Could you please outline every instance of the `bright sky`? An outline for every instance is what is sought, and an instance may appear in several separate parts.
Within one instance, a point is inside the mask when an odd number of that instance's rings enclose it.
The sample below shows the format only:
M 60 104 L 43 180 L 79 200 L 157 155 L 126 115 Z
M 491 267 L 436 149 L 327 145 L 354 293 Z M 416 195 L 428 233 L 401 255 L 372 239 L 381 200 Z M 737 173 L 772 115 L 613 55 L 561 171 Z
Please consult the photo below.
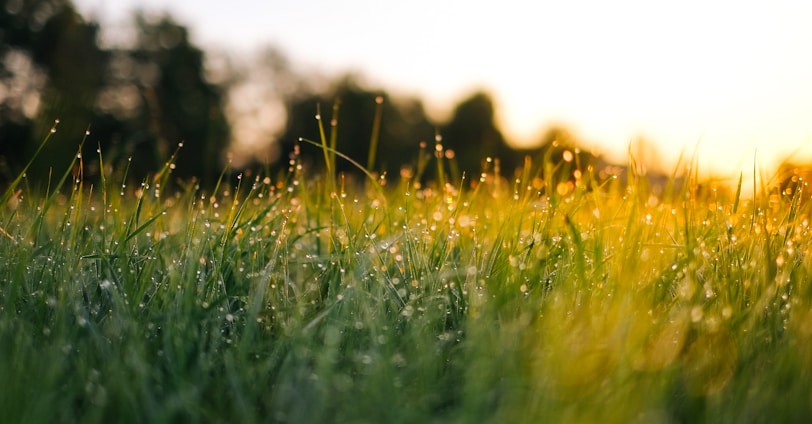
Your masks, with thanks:
M 770 170 L 777 160 L 789 157 L 812 160 L 812 0 L 687 0 L 666 2 L 639 0 L 566 0 L 531 2 L 524 0 L 417 0 L 393 2 L 366 0 L 268 0 L 74 0 L 83 12 L 92 12 L 106 22 L 120 22 L 136 7 L 152 10 L 169 10 L 182 23 L 189 26 L 197 44 L 249 52 L 264 45 L 277 45 L 295 61 L 329 73 L 358 69 L 369 79 L 392 91 L 420 95 L 432 110 L 446 110 L 475 88 L 485 88 L 495 96 L 503 129 L 513 141 L 532 143 L 549 124 L 562 123 L 612 158 L 624 160 L 630 141 L 642 136 L 655 143 L 668 167 L 682 151 L 692 153 L 699 144 L 700 170 L 729 174 L 752 170 L 756 152 L 760 166 Z

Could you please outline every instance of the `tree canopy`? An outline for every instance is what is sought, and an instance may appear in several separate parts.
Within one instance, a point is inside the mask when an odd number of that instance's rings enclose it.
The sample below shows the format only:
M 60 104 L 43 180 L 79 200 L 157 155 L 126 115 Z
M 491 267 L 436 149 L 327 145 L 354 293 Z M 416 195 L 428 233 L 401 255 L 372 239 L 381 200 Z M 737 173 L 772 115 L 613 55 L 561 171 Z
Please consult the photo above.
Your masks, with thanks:
M 69 0 L 0 0 L 0 182 L 12 178 L 27 162 L 57 118 L 60 122 L 57 132 L 29 173 L 29 178 L 45 186 L 51 174 L 65 169 L 84 139 L 81 151 L 84 177 L 126 169 L 130 178 L 140 181 L 162 168 L 180 147 L 172 173 L 182 180 L 195 179 L 205 185 L 214 183 L 225 165 L 225 156 L 235 135 L 231 126 L 239 122 L 238 136 L 254 130 L 253 138 L 266 147 L 253 147 L 254 162 L 237 166 L 264 166 L 287 167 L 286 158 L 301 138 L 320 141 L 318 114 L 328 139 L 334 140 L 336 149 L 360 165 L 397 178 L 405 166 L 419 166 L 423 158 L 436 154 L 434 143 L 439 141 L 454 178 L 477 176 L 487 165 L 486 158 L 498 159 L 501 173 L 508 174 L 523 164 L 526 155 L 560 161 L 562 146 L 542 139 L 540 149 L 516 151 L 508 142 L 496 120 L 496 107 L 490 94 L 479 90 L 459 101 L 447 122 L 432 121 L 419 98 L 392 95 L 380 87 L 368 87 L 360 76 L 351 74 L 325 79 L 293 69 L 283 53 L 272 48 L 261 55 L 255 65 L 222 79 L 212 80 L 207 70 L 207 53 L 190 40 L 188 29 L 169 15 L 152 15 L 136 11 L 130 23 L 136 35 L 127 45 L 105 46 L 100 44 L 101 24 L 81 17 Z M 301 157 L 307 166 L 320 166 L 322 154 L 316 146 L 300 146 Z M 277 126 L 245 126 L 248 120 L 267 119 L 269 114 L 283 124 Z M 337 171 L 350 173 L 359 171 L 348 161 L 338 159 Z M 260 111 L 252 115 L 236 105 L 255 102 Z M 96 150 L 101 148 L 106 169 L 100 169 Z M 566 134 L 569 145 L 578 143 L 570 134 Z M 560 142 L 565 131 L 551 135 Z M 585 156 L 574 163 L 587 163 L 590 159 Z
M 0 107 L 0 155 L 6 158 L 3 173 L 7 179 L 15 170 L 14 165 L 27 160 L 55 121 L 60 120 L 57 133 L 35 163 L 29 178 L 48 177 L 50 169 L 61 170 L 69 163 L 89 129 L 82 151 L 86 173 L 99 172 L 94 153 L 99 147 L 116 163 L 133 158 L 132 177 L 143 178 L 163 165 L 181 142 L 186 146 L 178 157 L 175 173 L 180 177 L 213 180 L 222 164 L 222 153 L 227 147 L 229 131 L 222 104 L 221 89 L 205 79 L 204 52 L 190 42 L 186 28 L 168 16 L 150 17 L 140 13 L 133 16 L 137 37 L 132 47 L 103 48 L 99 43 L 99 25 L 81 18 L 69 1 L 3 0 L 0 4 L 0 21 L 3 29 L 0 35 Z

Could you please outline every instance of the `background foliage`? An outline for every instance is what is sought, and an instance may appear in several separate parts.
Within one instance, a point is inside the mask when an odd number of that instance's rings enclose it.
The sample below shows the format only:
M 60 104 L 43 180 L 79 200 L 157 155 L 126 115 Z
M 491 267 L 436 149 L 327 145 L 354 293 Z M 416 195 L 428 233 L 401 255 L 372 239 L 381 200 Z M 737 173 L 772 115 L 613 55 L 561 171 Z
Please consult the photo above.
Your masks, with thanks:
M 459 180 L 464 175 L 475 178 L 487 167 L 486 157 L 498 158 L 501 171 L 508 175 L 523 164 L 524 156 L 542 156 L 565 131 L 551 130 L 533 150 L 515 150 L 497 125 L 494 102 L 487 92 L 475 92 L 460 101 L 446 122 L 432 122 L 419 99 L 392 95 L 381 88 L 369 87 L 359 75 L 347 74 L 329 78 L 294 68 L 281 51 L 270 48 L 247 64 L 238 65 L 225 53 L 208 53 L 193 44 L 185 27 L 166 14 L 156 16 L 135 12 L 131 22 L 134 38 L 114 46 L 100 42 L 101 26 L 79 15 L 69 0 L 1 0 L 0 11 L 0 181 L 9 181 L 30 157 L 56 118 L 60 121 L 60 130 L 32 168 L 31 184 L 46 186 L 50 173 L 69 163 L 78 143 L 84 139 L 85 178 L 127 167 L 129 178 L 137 183 L 163 166 L 182 142 L 184 153 L 177 158 L 175 176 L 182 180 L 194 179 L 210 187 L 233 157 L 232 167 L 283 170 L 300 137 L 316 140 L 321 136 L 315 115 L 321 110 L 322 124 L 336 141 L 336 148 L 362 165 L 372 165 L 370 170 L 398 178 L 401 165 L 433 152 L 435 141 L 442 140 L 454 165 L 452 177 Z M 307 166 L 319 166 L 320 151 L 305 148 L 299 153 Z M 94 158 L 98 147 L 105 153 L 107 170 L 101 170 Z M 342 172 L 355 172 L 355 167 L 341 160 L 337 165 Z M 578 140 L 569 133 L 565 145 L 578 145 Z M 244 150 L 245 139 L 251 139 L 251 148 Z

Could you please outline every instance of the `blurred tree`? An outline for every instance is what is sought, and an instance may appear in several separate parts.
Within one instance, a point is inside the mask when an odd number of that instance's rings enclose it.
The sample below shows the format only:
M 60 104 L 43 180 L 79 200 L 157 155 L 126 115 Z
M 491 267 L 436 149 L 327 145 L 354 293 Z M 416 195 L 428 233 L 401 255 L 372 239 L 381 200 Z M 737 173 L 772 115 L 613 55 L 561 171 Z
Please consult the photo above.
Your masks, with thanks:
M 402 166 L 410 165 L 418 153 L 419 142 L 433 139 L 435 130 L 425 113 L 422 103 L 415 98 L 399 99 L 393 98 L 381 90 L 370 90 L 361 87 L 354 76 L 344 76 L 335 83 L 327 93 L 313 94 L 288 102 L 288 122 L 284 134 L 279 138 L 282 152 L 290 152 L 300 137 L 319 142 L 320 137 L 316 115 L 319 104 L 326 134 L 329 141 L 331 131 L 337 131 L 337 150 L 351 158 L 363 166 L 367 165 L 377 109 L 382 106 L 379 137 L 372 171 L 382 171 L 395 176 L 399 175 Z M 322 154 L 316 146 L 303 146 L 302 153 L 304 161 L 321 167 Z M 337 159 L 337 171 L 358 173 L 357 169 L 345 160 Z M 337 111 L 337 116 L 332 115 Z
M 600 179 L 607 178 L 612 175 L 597 175 L 606 167 L 606 163 L 598 156 L 583 148 L 579 139 L 567 128 L 560 126 L 552 126 L 546 130 L 539 140 L 539 147 L 520 151 L 521 156 L 530 156 L 533 161 L 533 168 L 530 175 L 538 175 L 543 178 L 551 179 L 555 185 L 561 182 L 573 182 L 588 173 L 593 173 Z
M 20 49 L 11 49 L 2 44 L 5 50 L 0 61 L 0 182 L 12 180 L 18 171 L 26 150 L 33 139 L 32 127 L 39 101 L 39 91 L 45 80 L 44 73 L 36 66 L 28 55 Z
M 84 21 L 68 0 L 0 0 L 0 113 L 0 153 L 14 162 L 19 162 L 32 152 L 55 119 L 60 119 L 60 139 L 70 139 L 74 142 L 55 142 L 50 144 L 30 175 L 47 175 L 47 169 L 63 170 L 73 156 L 86 128 L 92 120 L 96 96 L 103 85 L 107 54 L 97 44 L 98 24 Z
M 547 156 L 555 164 L 565 161 L 565 153 L 570 152 L 574 156 L 566 155 L 570 162 L 576 162 L 574 154 L 576 151 L 579 159 L 577 162 L 589 163 L 592 155 L 581 150 L 580 142 L 576 136 L 568 129 L 562 126 L 552 126 L 544 132 L 539 141 L 539 147 L 532 150 L 536 156 L 542 157 Z
M 166 14 L 154 20 L 140 13 L 135 16 L 138 37 L 134 48 L 119 53 L 118 86 L 138 95 L 132 102 L 136 106 L 136 113 L 131 116 L 131 147 L 142 147 L 146 168 L 154 171 L 167 161 L 179 143 L 185 144 L 176 161 L 175 175 L 181 178 L 199 177 L 204 183 L 212 183 L 223 167 L 222 156 L 228 144 L 229 130 L 223 106 L 224 95 L 220 88 L 207 81 L 205 73 L 204 53 L 190 42 L 187 29 Z
M 200 177 L 204 183 L 213 181 L 222 169 L 222 154 L 227 146 L 229 130 L 223 107 L 223 89 L 207 80 L 203 52 L 190 43 L 186 28 L 165 15 L 153 19 L 140 13 L 135 15 L 134 24 L 137 36 L 131 46 L 106 50 L 98 45 L 99 25 L 83 20 L 68 0 L 0 0 L 0 120 L 0 171 L 0 178 L 15 174 L 14 164 L 24 163 L 56 119 L 60 120 L 59 131 L 29 174 L 31 178 L 47 179 L 49 167 L 59 173 L 71 159 L 87 127 L 91 127 L 91 136 L 85 146 L 85 172 L 91 174 L 98 171 L 95 150 L 100 144 L 109 164 L 120 163 L 130 157 L 134 158 L 130 176 L 139 179 L 160 169 L 181 142 L 186 143 L 177 159 L 175 175 L 182 178 Z
M 441 128 L 442 141 L 444 148 L 453 150 L 455 159 L 461 172 L 465 172 L 469 177 L 479 175 L 483 168 L 484 161 L 488 158 L 499 159 L 502 172 L 512 172 L 520 163 L 520 155 L 508 145 L 495 121 L 495 112 L 493 102 L 489 94 L 482 92 L 475 92 L 457 105 L 449 122 Z

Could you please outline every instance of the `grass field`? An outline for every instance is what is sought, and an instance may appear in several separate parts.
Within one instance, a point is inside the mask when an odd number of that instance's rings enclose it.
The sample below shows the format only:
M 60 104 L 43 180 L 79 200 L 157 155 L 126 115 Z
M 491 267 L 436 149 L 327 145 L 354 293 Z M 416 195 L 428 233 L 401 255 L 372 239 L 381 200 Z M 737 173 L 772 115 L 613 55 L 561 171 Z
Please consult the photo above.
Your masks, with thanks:
M 429 154 L 415 169 L 436 168 L 437 181 L 420 186 L 418 175 L 350 182 L 332 174 L 330 164 L 342 159 L 327 147 L 325 174 L 306 173 L 294 158 L 286 178 L 225 178 L 214 192 L 174 185 L 170 165 L 140 187 L 122 186 L 122 171 L 90 182 L 81 178 L 82 158 L 43 192 L 28 189 L 23 174 L 5 191 L 0 210 L 0 414 L 3 422 L 244 422 L 675 423 L 812 422 L 812 260 L 809 199 L 805 181 L 781 193 L 759 186 L 752 197 L 739 195 L 747 180 L 724 190 L 698 184 L 690 171 L 657 192 L 642 175 L 597 182 L 588 171 L 568 183 L 551 178 L 561 165 L 538 161 L 514 181 L 499 178 L 489 170 L 469 181 L 447 181 L 444 163 Z

